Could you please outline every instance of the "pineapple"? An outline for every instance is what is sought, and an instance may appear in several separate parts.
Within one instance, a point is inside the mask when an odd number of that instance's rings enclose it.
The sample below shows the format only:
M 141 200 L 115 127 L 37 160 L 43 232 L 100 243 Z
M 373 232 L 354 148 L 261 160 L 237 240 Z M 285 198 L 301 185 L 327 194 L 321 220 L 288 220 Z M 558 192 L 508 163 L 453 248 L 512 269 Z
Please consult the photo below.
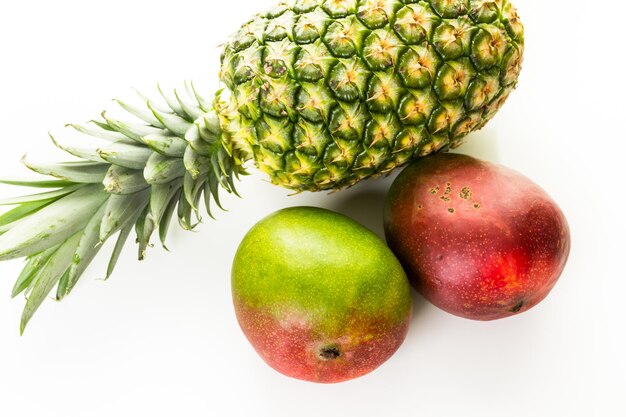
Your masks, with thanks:
M 198 217 L 202 199 L 210 215 L 212 203 L 220 207 L 219 190 L 236 193 L 235 181 L 251 163 L 267 174 L 273 183 L 299 192 L 342 189 L 370 177 L 386 174 L 421 156 L 459 146 L 467 134 L 486 125 L 516 86 L 523 55 L 523 27 L 513 6 L 506 0 L 291 0 L 253 18 L 231 37 L 222 52 L 220 78 L 225 88 L 207 102 L 191 83 L 170 95 L 160 91 L 165 104 L 143 97 L 141 105 L 118 102 L 134 121 L 123 121 L 103 112 L 101 120 L 67 127 L 95 139 L 92 146 L 73 146 L 53 136 L 54 144 L 80 160 L 49 165 L 24 162 L 33 171 L 56 178 L 37 181 L 2 181 L 9 184 L 49 189 L 40 193 L 0 202 L 17 206 L 0 217 L 0 260 L 27 257 L 27 262 L 14 287 L 13 296 L 26 291 L 28 296 L 21 324 L 22 331 L 49 292 L 56 288 L 57 300 L 69 294 L 106 239 L 118 235 L 107 273 L 109 277 L 129 235 L 135 229 L 141 260 L 155 230 L 164 244 L 168 227 L 175 213 L 183 228 L 192 230 Z

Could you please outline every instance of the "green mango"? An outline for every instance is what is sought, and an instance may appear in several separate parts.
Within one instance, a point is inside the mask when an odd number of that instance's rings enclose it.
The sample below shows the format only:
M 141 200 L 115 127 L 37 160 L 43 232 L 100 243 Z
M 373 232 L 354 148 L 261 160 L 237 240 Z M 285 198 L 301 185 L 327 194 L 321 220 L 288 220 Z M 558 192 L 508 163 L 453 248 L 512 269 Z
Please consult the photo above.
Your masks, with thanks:
M 281 210 L 262 220 L 249 231 L 238 248 L 232 268 L 232 294 L 238 321 L 245 335 L 262 358 L 277 371 L 294 378 L 323 383 L 339 382 L 361 376 L 377 368 L 397 350 L 406 336 L 411 315 L 412 301 L 409 282 L 398 260 L 379 237 L 358 223 L 338 213 L 314 207 L 296 207 Z

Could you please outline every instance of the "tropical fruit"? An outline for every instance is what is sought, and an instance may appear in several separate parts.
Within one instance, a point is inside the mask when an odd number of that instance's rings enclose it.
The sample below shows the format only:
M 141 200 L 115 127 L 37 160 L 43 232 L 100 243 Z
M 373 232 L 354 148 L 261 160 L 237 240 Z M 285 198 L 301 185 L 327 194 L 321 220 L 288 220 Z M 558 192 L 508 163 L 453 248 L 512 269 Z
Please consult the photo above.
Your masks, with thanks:
M 412 302 L 409 284 L 401 265 L 381 239 L 364 227 L 343 215 L 319 208 L 296 207 L 279 211 L 262 220 L 251 229 L 242 241 L 234 260 L 232 272 L 233 301 L 241 328 L 260 356 L 273 368 L 291 377 L 317 382 L 338 382 L 364 375 L 381 365 L 398 349 L 406 335 L 410 319 Z
M 564 270 L 570 250 L 570 234 L 567 220 L 558 206 L 541 188 L 526 177 L 508 168 L 459 154 L 439 154 L 424 158 L 406 168 L 395 181 L 388 194 L 385 212 L 385 230 L 388 243 L 403 264 L 413 286 L 435 305 L 455 315 L 475 320 L 494 320 L 527 311 L 545 298 L 554 286 Z
M 282 4 L 245 24 L 227 43 L 222 56 L 221 78 L 232 95 L 228 110 L 221 112 L 225 134 L 233 139 L 241 159 L 253 158 L 260 169 L 268 173 L 273 182 L 292 189 L 314 191 L 348 186 L 373 175 L 386 173 L 416 157 L 459 145 L 465 135 L 481 127 L 493 116 L 516 86 L 523 56 L 523 28 L 515 10 L 508 1 L 433 0 L 429 1 L 395 0 L 301 0 Z
M 25 163 L 30 169 L 58 180 L 8 182 L 52 190 L 41 194 L 3 201 L 18 206 L 0 219 L 0 260 L 25 257 L 29 260 L 15 287 L 14 296 L 26 290 L 30 294 L 22 321 L 22 328 L 55 285 L 59 300 L 70 292 L 105 240 L 119 233 L 109 269 L 109 276 L 129 234 L 135 227 L 141 259 L 156 228 L 163 242 L 174 212 L 185 229 L 192 229 L 201 199 L 219 204 L 219 188 L 234 193 L 236 176 L 245 173 L 244 164 L 254 165 L 268 174 L 273 183 L 298 191 L 338 190 L 373 176 L 384 174 L 419 157 L 460 145 L 465 136 L 491 119 L 517 85 L 524 48 L 523 28 L 515 9 L 507 0 L 301 0 L 286 2 L 250 20 L 225 44 L 220 75 L 225 88 L 210 101 L 205 101 L 193 86 L 163 96 L 161 102 L 142 97 L 139 104 L 119 102 L 133 120 L 122 121 L 105 112 L 101 120 L 68 127 L 88 136 L 75 145 L 55 134 L 54 143 L 80 160 L 55 164 Z

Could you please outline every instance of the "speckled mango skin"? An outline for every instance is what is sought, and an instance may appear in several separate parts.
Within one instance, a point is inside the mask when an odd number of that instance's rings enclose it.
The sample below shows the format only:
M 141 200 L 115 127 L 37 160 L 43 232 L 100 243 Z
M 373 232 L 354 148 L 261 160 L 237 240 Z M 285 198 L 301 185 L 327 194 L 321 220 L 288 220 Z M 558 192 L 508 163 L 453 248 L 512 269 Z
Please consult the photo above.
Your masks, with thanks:
M 442 309 L 455 315 L 476 320 L 494 320 L 521 313 L 531 308 L 544 299 L 556 283 L 564 268 L 570 251 L 570 233 L 568 223 L 561 210 L 546 192 L 527 178 L 508 168 L 457 154 L 441 154 L 425 158 L 405 169 L 394 182 L 388 194 L 385 211 L 385 231 L 388 244 L 401 261 L 413 286 L 431 302 Z
M 285 375 L 299 379 L 323 383 L 341 382 L 367 374 L 381 365 L 398 349 L 407 334 L 412 307 L 409 282 L 399 262 L 382 240 L 369 230 L 345 216 L 324 209 L 309 207 L 295 207 L 279 211 L 260 221 L 246 235 L 237 251 L 232 267 L 232 293 L 237 318 L 244 333 L 260 356 L 272 367 Z

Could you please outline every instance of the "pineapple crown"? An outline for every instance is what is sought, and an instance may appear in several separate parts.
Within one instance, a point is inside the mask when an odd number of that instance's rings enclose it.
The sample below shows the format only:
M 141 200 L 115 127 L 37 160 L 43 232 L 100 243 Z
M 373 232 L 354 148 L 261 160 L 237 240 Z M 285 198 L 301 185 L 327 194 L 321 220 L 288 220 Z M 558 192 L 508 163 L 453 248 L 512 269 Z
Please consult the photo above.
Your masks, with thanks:
M 0 205 L 13 205 L 17 206 L 0 217 L 0 260 L 26 257 L 27 261 L 12 291 L 12 297 L 25 292 L 27 299 L 21 322 L 21 332 L 49 292 L 57 285 L 56 299 L 60 300 L 70 293 L 105 241 L 117 234 L 117 242 L 112 253 L 106 275 L 110 277 L 128 237 L 134 229 L 137 236 L 139 259 L 143 259 L 152 235 L 158 230 L 159 238 L 164 247 L 169 226 L 175 213 L 181 226 L 189 231 L 200 222 L 200 201 L 204 200 L 207 212 L 212 217 L 211 208 L 214 202 L 220 209 L 219 189 L 236 194 L 234 179 L 245 172 L 240 158 L 244 154 L 223 141 L 217 109 L 224 105 L 217 97 L 213 103 L 205 101 L 191 84 L 186 84 L 184 93 L 166 94 L 159 88 L 163 104 L 140 95 L 143 106 L 135 106 L 122 101 L 116 101 L 135 121 L 116 120 L 103 111 L 101 120 L 94 120 L 84 125 L 68 124 L 67 129 L 78 133 L 81 140 L 79 146 L 50 135 L 55 146 L 81 160 L 51 164 L 37 164 L 23 159 L 23 163 L 34 172 L 56 178 L 40 180 L 0 180 L 4 184 L 50 189 L 45 192 L 0 201 Z

